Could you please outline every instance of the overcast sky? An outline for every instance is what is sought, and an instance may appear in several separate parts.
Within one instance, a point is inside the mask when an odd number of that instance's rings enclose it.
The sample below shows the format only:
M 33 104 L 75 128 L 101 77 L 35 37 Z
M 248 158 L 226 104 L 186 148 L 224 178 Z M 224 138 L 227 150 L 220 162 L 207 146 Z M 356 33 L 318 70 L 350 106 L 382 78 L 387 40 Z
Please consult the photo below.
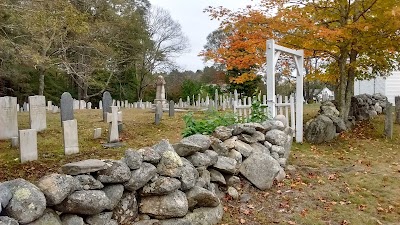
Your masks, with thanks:
M 206 38 L 208 34 L 217 29 L 219 25 L 218 21 L 211 21 L 207 14 L 203 13 L 203 9 L 209 6 L 223 6 L 230 9 L 235 9 L 242 8 L 248 5 L 254 5 L 255 1 L 247 0 L 150 0 L 152 5 L 159 6 L 169 11 L 173 19 L 181 24 L 183 31 L 188 38 L 190 43 L 190 48 L 187 53 L 176 59 L 177 63 L 182 70 L 191 70 L 195 71 L 198 69 L 203 69 L 204 65 L 202 59 L 197 56 L 206 43 Z

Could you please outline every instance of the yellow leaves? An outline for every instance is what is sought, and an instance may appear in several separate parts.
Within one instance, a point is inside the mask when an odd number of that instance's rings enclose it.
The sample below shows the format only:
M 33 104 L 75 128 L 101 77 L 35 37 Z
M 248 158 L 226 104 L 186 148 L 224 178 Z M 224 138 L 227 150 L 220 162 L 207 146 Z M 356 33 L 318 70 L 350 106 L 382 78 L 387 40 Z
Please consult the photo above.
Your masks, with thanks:
M 242 84 L 247 81 L 249 81 L 254 80 L 257 76 L 256 74 L 252 73 L 243 73 L 243 74 L 237 77 L 230 77 L 229 80 L 231 83 Z

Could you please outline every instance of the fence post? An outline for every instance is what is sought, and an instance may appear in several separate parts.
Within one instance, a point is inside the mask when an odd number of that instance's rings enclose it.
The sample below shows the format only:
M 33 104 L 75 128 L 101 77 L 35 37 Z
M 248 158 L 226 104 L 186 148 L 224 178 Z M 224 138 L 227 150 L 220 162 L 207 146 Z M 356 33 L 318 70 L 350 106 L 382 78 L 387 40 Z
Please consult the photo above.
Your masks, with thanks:
M 396 96 L 395 99 L 395 113 L 396 117 L 395 122 L 396 124 L 400 124 L 400 96 Z
M 393 125 L 392 108 L 392 103 L 387 102 L 386 106 L 386 110 L 385 121 L 384 133 L 386 137 L 387 138 L 392 139 L 393 135 Z

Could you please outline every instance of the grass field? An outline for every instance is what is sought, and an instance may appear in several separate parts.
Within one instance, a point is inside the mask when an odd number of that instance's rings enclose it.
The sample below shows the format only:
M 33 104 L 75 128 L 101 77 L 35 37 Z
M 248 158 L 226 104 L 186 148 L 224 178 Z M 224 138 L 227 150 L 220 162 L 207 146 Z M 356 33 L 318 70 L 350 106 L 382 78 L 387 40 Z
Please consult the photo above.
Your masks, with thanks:
M 383 115 L 371 121 L 358 124 L 354 130 L 340 135 L 336 141 L 319 145 L 313 145 L 306 143 L 293 145 L 289 162 L 295 169 L 287 172 L 287 176 L 285 180 L 266 192 L 257 190 L 246 182 L 242 182 L 239 192 L 243 194 L 250 194 L 251 198 L 248 202 L 241 202 L 225 197 L 224 202 L 225 215 L 221 224 L 247 224 L 251 225 L 278 224 L 372 224 L 400 224 L 400 125 L 394 125 L 394 140 L 386 140 L 383 136 Z M 96 110 L 75 111 L 75 117 L 78 121 L 80 153 L 72 156 L 63 156 L 62 134 L 59 114 L 47 114 L 48 129 L 38 135 L 39 161 L 20 164 L 18 158 L 18 149 L 10 149 L 10 141 L 0 141 L 0 181 L 8 180 L 19 177 L 32 180 L 51 172 L 56 172 L 60 165 L 73 161 L 90 158 L 120 158 L 128 147 L 136 149 L 146 146 L 150 146 L 158 142 L 162 139 L 168 139 L 173 143 L 179 141 L 184 124 L 182 119 L 183 113 L 176 113 L 175 118 L 170 118 L 165 114 L 162 123 L 158 126 L 154 125 L 154 114 L 149 111 L 129 109 L 123 111 L 124 128 L 121 138 L 125 146 L 118 149 L 105 149 L 100 145 L 106 141 L 107 126 L 102 120 L 100 111 Z M 318 109 L 318 105 L 306 105 L 305 110 L 305 121 L 315 115 Z M 20 129 L 28 128 L 28 113 L 20 113 L 18 116 Z M 103 138 L 98 140 L 92 140 L 93 129 L 98 127 L 103 128 Z

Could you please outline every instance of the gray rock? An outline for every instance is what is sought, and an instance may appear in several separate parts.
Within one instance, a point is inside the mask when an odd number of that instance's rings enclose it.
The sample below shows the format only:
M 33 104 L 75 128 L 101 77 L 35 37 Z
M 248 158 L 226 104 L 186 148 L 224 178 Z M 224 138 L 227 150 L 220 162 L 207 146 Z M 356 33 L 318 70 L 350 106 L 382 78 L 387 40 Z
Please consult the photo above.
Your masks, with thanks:
M 196 186 L 195 186 L 187 192 L 186 193 L 189 209 L 191 209 L 201 207 L 214 207 L 219 206 L 220 202 L 217 196 L 212 192 L 206 189 Z
M 260 143 L 256 142 L 258 143 L 254 143 L 250 145 L 253 150 L 253 152 L 257 152 L 266 154 L 270 154 L 270 152 L 268 148 L 264 145 Z
M 211 146 L 214 151 L 220 156 L 227 156 L 229 154 L 229 150 L 222 141 L 216 138 L 212 137 L 211 138 Z
M 212 165 L 216 162 L 212 163 L 211 160 L 211 159 L 207 154 L 199 152 L 197 152 L 187 157 L 187 159 L 194 165 L 192 166 L 199 167 L 207 167 Z M 218 160 L 218 155 L 217 158 L 216 156 L 217 160 Z
M 19 225 L 18 221 L 12 218 L 5 216 L 0 216 L 0 225 Z
M 131 177 L 124 185 L 125 188 L 130 191 L 135 191 L 141 188 L 157 174 L 157 169 L 154 165 L 147 163 L 142 163 L 141 167 L 139 169 L 131 171 Z
M 283 156 L 285 152 L 285 151 L 284 147 L 275 145 L 274 144 L 271 148 L 271 152 L 275 152 L 279 154 L 281 156 Z
M 222 156 L 219 156 L 218 159 L 217 163 L 213 165 L 214 168 L 222 172 L 224 172 L 230 174 L 234 174 L 237 172 L 236 169 L 237 161 L 234 159 Z
M 271 155 L 271 157 L 275 159 L 275 160 L 279 160 L 280 157 L 278 153 L 276 152 L 272 152 Z
M 242 154 L 239 154 L 241 153 L 233 149 L 231 150 L 230 151 L 229 158 L 236 160 L 237 164 L 236 167 L 238 167 L 242 162 L 243 158 Z
M 283 131 L 274 129 L 269 131 L 265 134 L 266 141 L 274 145 L 284 146 L 287 140 L 287 134 Z
M 137 151 L 136 151 L 132 149 L 128 149 L 125 151 L 125 155 L 124 160 L 128 167 L 132 170 L 139 169 L 143 161 L 143 155 Z
M 181 157 L 181 158 L 183 165 L 181 168 L 181 173 L 180 171 L 181 177 L 180 176 L 181 186 L 181 190 L 184 191 L 188 190 L 195 186 L 196 183 L 198 178 L 199 178 L 199 174 L 195 167 L 185 158 Z
M 252 138 L 258 141 L 259 142 L 264 142 L 265 140 L 265 136 L 262 132 L 258 131 L 256 131 L 252 136 Z
M 154 181 L 145 185 L 142 190 L 140 194 L 143 196 L 158 195 L 165 195 L 173 192 L 181 187 L 181 183 L 178 179 L 167 177 L 160 176 Z
M 28 225 L 62 225 L 62 223 L 57 213 L 56 212 L 49 208 L 47 208 L 44 212 L 44 214 L 38 219 L 32 222 L 27 224 Z
M 223 141 L 224 141 L 232 137 L 232 134 L 233 130 L 234 129 L 230 128 L 224 126 L 220 126 L 216 128 L 213 133 L 213 136 Z
M 252 197 L 250 194 L 246 193 L 245 193 L 241 195 L 240 198 L 240 202 L 242 203 L 246 203 L 251 200 L 251 196 Z
M 223 142 L 225 144 L 223 145 L 227 147 L 225 148 L 231 149 L 235 148 L 235 143 L 238 139 L 237 136 L 234 136 L 228 139 Z
M 110 200 L 110 204 L 108 205 L 106 209 L 112 211 L 117 205 L 121 199 L 124 191 L 124 186 L 121 184 L 116 184 L 112 185 L 109 185 L 104 187 L 102 190 Z
M 283 158 L 279 158 L 278 161 L 278 162 L 282 168 L 285 168 L 286 167 L 287 159 Z
M 162 225 L 192 225 L 192 224 L 189 220 L 182 218 L 177 218 L 179 219 L 175 219 L 161 220 L 160 223 Z
M 118 224 L 129 224 L 133 221 L 138 217 L 138 203 L 136 197 L 135 192 L 124 192 L 122 197 L 120 201 L 114 209 L 112 218 L 118 222 Z
M 108 225 L 119 225 L 117 221 L 112 219 L 110 220 Z
M 252 136 L 252 135 L 244 134 L 240 134 L 236 137 L 238 137 L 238 139 L 244 142 L 249 144 L 258 142 L 258 139 Z M 255 134 L 257 133 L 252 134 L 254 135 Z M 254 131 L 256 132 L 258 131 Z
M 109 225 L 113 214 L 112 212 L 103 212 L 95 215 L 89 216 L 85 219 L 85 220 L 87 224 L 92 225 Z
M 0 213 L 1 211 L 1 207 L 5 208 L 8 204 L 12 197 L 12 194 L 9 188 L 5 185 L 1 183 L 0 184 Z
M 215 194 L 219 199 L 221 199 L 225 197 L 225 193 L 219 189 L 219 185 L 215 183 L 210 183 L 209 188 L 208 186 L 208 190 Z
M 250 156 L 253 151 L 253 147 L 250 147 L 252 146 L 240 140 L 236 140 L 234 145 L 234 149 L 239 152 L 245 157 L 246 157 Z
M 211 150 L 207 150 L 203 153 L 207 155 L 208 155 L 211 161 L 211 163 L 210 161 L 211 165 L 215 164 L 217 162 L 218 158 L 218 153 L 214 152 L 216 151 Z
M 240 173 L 258 188 L 262 190 L 265 190 L 271 187 L 274 179 L 281 168 L 278 162 L 270 156 L 266 154 L 258 153 L 254 153 L 245 160 L 244 160 L 240 168 Z
M 85 190 L 93 190 L 102 189 L 104 186 L 100 181 L 96 180 L 93 176 L 89 175 L 78 175 L 74 177 L 79 182 L 81 187 Z
M 282 115 L 276 115 L 274 118 L 274 120 L 282 122 L 282 123 L 284 126 L 288 126 L 288 118 L 287 120 L 286 116 Z
M 87 173 L 96 172 L 101 170 L 106 169 L 106 163 L 100 160 L 94 159 L 88 159 L 90 160 L 85 160 L 66 164 L 61 167 L 62 172 L 66 174 L 73 175 L 83 174 Z
M 162 156 L 164 152 L 169 151 L 175 151 L 173 147 L 169 142 L 168 140 L 164 139 L 162 139 L 159 143 L 151 147 Z
M 227 186 L 238 187 L 241 183 L 241 182 L 240 178 L 236 176 L 229 175 L 225 177 L 226 183 Z
M 266 132 L 273 130 L 283 130 L 285 129 L 285 125 L 280 121 L 276 120 L 268 120 L 262 123 L 262 124 L 264 127 Z
M 234 200 L 238 200 L 240 196 L 237 190 L 233 187 L 228 187 L 228 188 L 227 192 L 229 196 L 231 196 Z
M 3 183 L 10 191 L 13 196 L 4 210 L 7 215 L 15 219 L 20 223 L 24 224 L 29 223 L 37 219 L 42 216 L 44 211 L 46 208 L 46 199 L 44 195 L 39 188 L 34 185 L 23 179 L 14 179 L 16 180 L 7 181 Z
M 269 151 L 272 147 L 272 144 L 270 142 L 266 141 L 265 140 L 264 145 Z
M 145 162 L 147 162 L 155 164 L 159 162 L 161 158 L 161 155 L 153 149 L 149 147 L 144 147 L 146 148 L 139 149 L 138 152 L 139 153 L 142 155 L 144 163 Z
M 46 198 L 46 202 L 48 206 L 52 206 L 60 203 L 71 193 L 79 189 L 80 185 L 78 181 L 73 177 L 69 175 L 59 174 L 53 174 L 42 177 L 38 182 L 38 188 L 42 191 Z
M 210 181 L 213 182 L 223 185 L 226 185 L 226 181 L 224 176 L 218 171 L 213 169 L 209 169 L 210 175 Z
M 211 181 L 211 176 L 209 171 L 204 167 L 200 168 L 197 169 L 197 170 L 199 173 L 199 177 L 196 183 L 196 186 L 203 187 L 203 188 L 207 188 L 209 185 Z
M 347 129 L 346 125 L 344 121 L 344 120 L 337 116 L 326 116 L 331 119 L 336 128 L 336 133 L 340 133 L 346 131 Z
M 186 214 L 185 219 L 189 220 L 192 224 L 193 225 L 216 225 L 222 220 L 223 212 L 223 208 L 221 204 L 219 206 L 215 207 L 206 207 L 194 209 L 192 213 Z
M 334 104 L 330 102 L 325 102 L 327 103 L 323 103 L 320 107 L 320 114 L 328 116 L 334 116 L 338 117 L 340 114 L 340 113 L 336 108 Z
M 179 156 L 188 156 L 195 153 L 196 152 L 200 151 L 202 152 L 206 150 L 210 147 L 211 143 L 210 137 L 205 135 L 197 134 L 191 136 L 183 138 L 175 147 L 175 151 L 177 152 Z
M 233 130 L 232 134 L 235 136 L 237 136 L 241 134 L 247 134 L 251 135 L 255 133 L 256 131 L 255 127 L 250 126 L 247 124 L 237 124 L 232 126 Z
M 97 180 L 98 180 L 103 183 L 123 183 L 129 180 L 131 176 L 131 172 L 129 167 L 122 161 L 112 160 L 106 160 L 105 163 L 106 161 L 107 168 L 98 172 L 97 175 Z
M 181 169 L 183 165 L 182 161 L 179 155 L 174 151 L 165 151 L 162 156 L 160 162 L 157 166 L 157 170 L 159 174 L 164 176 L 175 177 L 177 178 L 181 176 Z
M 186 197 L 184 193 L 178 190 L 174 192 L 167 195 L 161 196 L 155 196 L 143 197 L 139 208 L 140 212 L 151 216 L 158 219 L 166 219 L 171 218 L 182 217 L 186 215 L 188 211 L 188 202 Z
M 249 123 L 244 123 L 244 126 L 249 127 L 255 128 L 256 130 L 257 131 L 261 131 L 259 132 L 265 133 L 265 127 L 259 123 L 251 122 Z
M 104 192 L 100 190 L 84 190 L 82 191 L 77 191 L 68 196 L 63 202 L 59 204 L 54 206 L 55 210 L 65 213 L 73 214 L 90 215 L 94 215 L 99 213 L 107 209 L 110 204 L 110 201 Z
M 76 215 L 70 214 L 62 214 L 61 217 L 62 225 L 84 225 L 84 221 L 82 217 Z
M 275 178 L 278 182 L 280 182 L 284 180 L 286 176 L 286 175 L 285 171 L 281 168 Z
M 151 219 L 149 220 L 144 220 L 133 223 L 133 225 L 161 225 L 160 221 L 155 219 Z
M 316 144 L 332 140 L 336 137 L 336 126 L 334 125 L 332 120 L 326 116 L 322 115 L 320 115 L 313 119 L 307 122 L 305 129 L 304 136 L 309 143 L 314 143 Z

